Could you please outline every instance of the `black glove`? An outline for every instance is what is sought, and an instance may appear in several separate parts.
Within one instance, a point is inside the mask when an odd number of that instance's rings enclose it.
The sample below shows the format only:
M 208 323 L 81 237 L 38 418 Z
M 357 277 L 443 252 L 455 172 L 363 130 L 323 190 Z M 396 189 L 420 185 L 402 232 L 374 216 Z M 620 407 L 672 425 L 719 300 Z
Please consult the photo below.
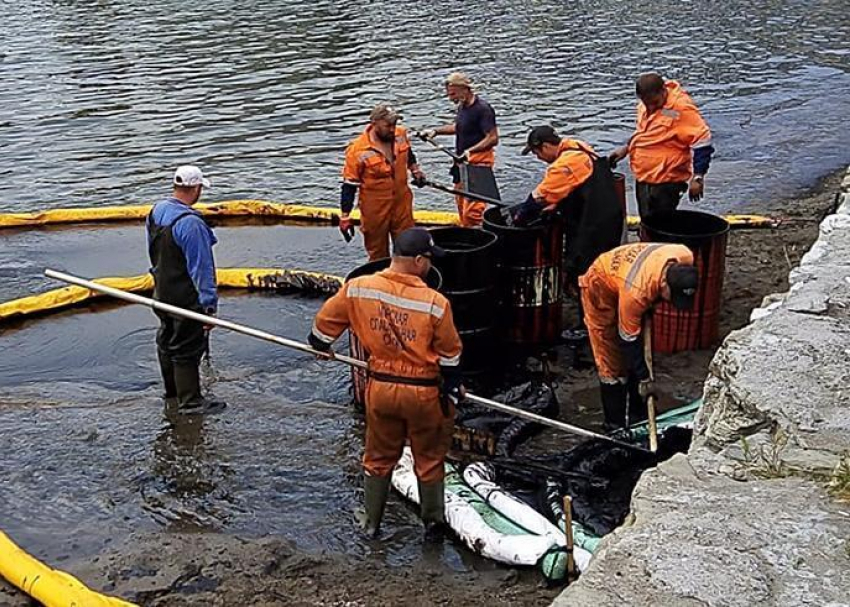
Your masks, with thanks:
M 441 367 L 442 375 L 442 382 L 440 388 L 440 397 L 443 413 L 445 417 L 449 417 L 450 413 L 450 404 L 456 406 L 462 401 L 464 392 L 462 383 L 463 377 L 458 367 Z
M 329 344 L 321 340 L 312 333 L 308 334 L 307 340 L 310 346 L 314 349 L 321 352 L 329 352 L 331 348 L 331 344 Z
M 621 350 L 628 370 L 630 375 L 639 381 L 642 382 L 650 378 L 650 374 L 644 354 L 643 341 L 643 336 L 641 335 L 632 340 L 623 340 L 622 337 L 619 338 Z
M 657 398 L 657 393 L 654 381 L 648 378 L 639 382 L 638 390 L 641 397 L 645 400 L 651 396 Z
M 543 206 L 532 199 L 524 202 L 511 208 L 510 211 L 514 226 L 523 227 L 540 217 Z
M 427 185 L 427 178 L 423 175 L 418 175 L 420 176 L 413 177 L 412 182 L 416 187 L 421 188 Z

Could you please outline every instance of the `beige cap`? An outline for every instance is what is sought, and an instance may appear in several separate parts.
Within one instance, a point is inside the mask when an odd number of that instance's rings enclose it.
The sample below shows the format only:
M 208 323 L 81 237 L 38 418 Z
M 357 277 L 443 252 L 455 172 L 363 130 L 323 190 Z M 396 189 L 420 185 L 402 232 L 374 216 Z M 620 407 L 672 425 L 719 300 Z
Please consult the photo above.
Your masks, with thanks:
M 473 85 L 472 80 L 465 74 L 461 72 L 453 72 L 446 77 L 445 83 L 446 85 L 459 86 L 466 87 L 471 89 Z
M 370 114 L 370 121 L 373 122 L 380 120 L 385 120 L 391 122 L 396 122 L 399 118 L 399 113 L 389 104 L 383 103 L 376 105 Z

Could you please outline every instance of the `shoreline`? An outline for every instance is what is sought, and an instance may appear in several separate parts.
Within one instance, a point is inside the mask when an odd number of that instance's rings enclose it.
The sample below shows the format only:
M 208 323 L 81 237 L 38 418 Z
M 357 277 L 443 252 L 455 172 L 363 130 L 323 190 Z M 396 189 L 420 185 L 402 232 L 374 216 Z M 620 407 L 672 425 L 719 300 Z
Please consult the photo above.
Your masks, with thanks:
M 135 598 L 145 605 L 237 604 L 249 600 L 285 604 L 327 604 L 376 605 L 457 603 L 471 605 L 538 604 L 552 600 L 562 589 L 542 588 L 537 572 L 499 567 L 480 571 L 450 572 L 440 548 L 434 549 L 433 566 L 421 572 L 387 564 L 378 557 L 362 559 L 344 555 L 310 553 L 287 541 L 275 538 L 246 539 L 222 533 L 180 534 L 159 531 L 132 535 L 96 558 L 52 563 L 82 578 L 88 585 L 125 598 Z M 765 296 L 787 290 L 789 266 L 796 266 L 817 235 L 820 214 L 829 208 L 844 171 L 823 177 L 817 187 L 798 197 L 777 201 L 773 208 L 791 217 L 813 220 L 776 228 L 734 232 L 730 235 L 721 319 L 721 340 L 732 331 L 747 324 L 751 309 L 760 305 Z M 656 363 L 659 387 L 667 395 L 666 404 L 701 389 L 716 351 L 712 350 L 657 357 Z M 556 365 L 563 419 L 599 420 L 598 405 L 591 390 L 597 383 L 592 369 L 577 370 Z M 0 582 L 0 605 L 28 605 L 26 596 Z M 519 450 L 548 444 L 553 433 L 543 432 Z

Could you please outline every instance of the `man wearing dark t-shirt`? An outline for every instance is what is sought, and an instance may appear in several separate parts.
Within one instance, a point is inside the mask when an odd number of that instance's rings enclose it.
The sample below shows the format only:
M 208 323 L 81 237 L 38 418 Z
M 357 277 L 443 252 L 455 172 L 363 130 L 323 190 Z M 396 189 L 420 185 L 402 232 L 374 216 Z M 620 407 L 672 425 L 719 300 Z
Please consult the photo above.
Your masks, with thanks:
M 493 167 L 495 160 L 495 148 L 498 143 L 498 132 L 495 113 L 492 107 L 472 90 L 472 81 L 464 74 L 456 72 L 449 75 L 445 82 L 447 97 L 458 106 L 455 122 L 423 133 L 428 139 L 438 135 L 454 134 L 456 138 L 456 154 L 469 164 Z M 486 203 L 470 200 L 458 195 L 456 199 L 461 225 L 468 227 L 476 227 L 482 224 Z M 456 187 L 460 184 L 459 173 L 455 166 L 452 173 Z

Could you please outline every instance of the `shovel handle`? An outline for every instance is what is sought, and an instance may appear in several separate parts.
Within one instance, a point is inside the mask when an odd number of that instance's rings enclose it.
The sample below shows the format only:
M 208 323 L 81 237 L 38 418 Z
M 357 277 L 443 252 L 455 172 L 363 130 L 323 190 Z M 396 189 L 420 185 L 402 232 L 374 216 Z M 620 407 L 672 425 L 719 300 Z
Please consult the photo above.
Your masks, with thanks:
M 422 131 L 416 129 L 412 129 L 412 133 L 421 140 L 428 143 L 437 149 L 447 154 L 456 162 L 460 163 L 464 162 L 463 158 L 459 156 L 444 146 L 434 141 L 433 139 L 426 137 Z
M 424 181 L 425 186 L 451 193 L 490 204 L 496 206 L 505 208 L 509 206 L 509 205 L 499 200 L 477 194 L 464 190 L 451 187 L 444 184 L 436 183 L 429 180 Z
M 653 394 L 647 397 L 647 416 L 649 435 L 650 452 L 654 453 L 658 451 L 658 440 L 656 414 L 656 398 Z M 654 380 L 652 353 L 652 319 L 651 315 L 647 315 L 644 319 L 643 324 L 644 356 L 651 380 Z

